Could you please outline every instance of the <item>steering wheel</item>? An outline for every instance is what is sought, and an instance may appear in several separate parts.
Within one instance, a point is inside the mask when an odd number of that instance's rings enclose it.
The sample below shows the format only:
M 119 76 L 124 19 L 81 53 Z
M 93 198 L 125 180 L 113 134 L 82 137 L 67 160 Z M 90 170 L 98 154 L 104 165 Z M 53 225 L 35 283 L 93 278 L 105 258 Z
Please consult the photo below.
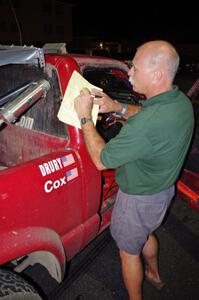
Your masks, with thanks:
M 104 114 L 99 114 L 98 117 L 97 125 L 96 126 L 98 131 L 104 139 L 106 143 L 107 142 L 118 134 L 122 127 L 124 122 L 124 119 L 119 118 L 113 113 L 102 113 Z

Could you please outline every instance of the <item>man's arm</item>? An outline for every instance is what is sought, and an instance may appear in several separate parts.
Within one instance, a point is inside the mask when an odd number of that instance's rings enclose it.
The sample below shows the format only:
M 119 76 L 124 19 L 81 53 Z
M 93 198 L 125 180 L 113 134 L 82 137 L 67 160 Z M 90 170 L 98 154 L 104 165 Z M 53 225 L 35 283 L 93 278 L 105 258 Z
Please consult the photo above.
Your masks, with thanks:
M 93 98 L 90 94 L 89 90 L 88 89 L 84 89 L 80 92 L 80 96 L 78 96 L 75 100 L 75 109 L 80 120 L 86 146 L 89 154 L 93 162 L 97 168 L 97 169 L 102 170 L 107 168 L 103 165 L 103 164 L 100 159 L 100 155 L 102 150 L 105 146 L 105 143 L 101 136 L 98 133 L 92 121 L 91 114 L 92 109 L 93 105 Z M 84 122 L 81 122 L 82 119 L 84 119 Z
M 135 115 L 141 111 L 142 106 L 139 104 L 125 104 L 125 111 L 122 115 L 125 119 L 129 119 L 128 118 Z M 121 103 L 116 100 L 112 101 L 115 103 L 115 112 L 119 114 L 122 112 L 123 108 L 122 103 Z
M 141 105 L 139 104 L 125 104 L 125 110 L 123 104 L 116 100 L 111 99 L 108 95 L 103 92 L 96 89 L 92 89 L 92 94 L 94 98 L 94 103 L 99 105 L 101 107 L 100 108 L 99 112 L 103 113 L 114 112 L 120 114 L 122 113 L 122 118 L 123 116 L 126 120 L 127 119 L 130 117 L 135 115 L 141 111 Z
M 92 121 L 88 121 L 86 124 L 82 125 L 82 129 L 84 137 L 84 140 L 89 154 L 93 162 L 99 171 L 107 168 L 101 163 L 100 156 L 101 152 L 105 145 L 105 143 L 101 136 L 100 136 L 96 130 Z

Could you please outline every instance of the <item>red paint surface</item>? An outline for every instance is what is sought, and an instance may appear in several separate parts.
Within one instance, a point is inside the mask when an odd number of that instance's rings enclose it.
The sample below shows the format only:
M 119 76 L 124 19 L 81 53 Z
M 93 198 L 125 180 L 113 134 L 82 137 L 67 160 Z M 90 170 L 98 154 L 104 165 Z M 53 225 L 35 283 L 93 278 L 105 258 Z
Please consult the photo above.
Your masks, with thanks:
M 44 250 L 51 252 L 58 258 L 60 265 L 64 265 L 66 260 L 70 259 L 84 247 L 109 225 L 112 208 L 108 209 L 104 215 L 100 216 L 100 211 L 108 197 L 115 195 L 117 191 L 117 186 L 114 180 L 114 171 L 110 170 L 102 173 L 94 166 L 86 150 L 81 130 L 68 125 L 68 137 L 62 138 L 30 130 L 14 125 L 10 125 L 0 132 L 1 152 L 0 160 L 8 167 L 0 172 L 0 233 L 1 243 L 0 260 L 1 264 L 35 251 Z M 57 70 L 62 94 L 64 93 L 71 75 L 74 70 L 81 72 L 87 64 L 95 66 L 118 65 L 126 71 L 126 64 L 110 59 L 74 57 L 66 55 L 46 55 L 46 63 Z M 42 175 L 40 167 L 57 160 L 71 153 L 74 158 L 73 164 Z M 71 181 L 66 182 L 66 172 L 76 167 L 79 175 Z

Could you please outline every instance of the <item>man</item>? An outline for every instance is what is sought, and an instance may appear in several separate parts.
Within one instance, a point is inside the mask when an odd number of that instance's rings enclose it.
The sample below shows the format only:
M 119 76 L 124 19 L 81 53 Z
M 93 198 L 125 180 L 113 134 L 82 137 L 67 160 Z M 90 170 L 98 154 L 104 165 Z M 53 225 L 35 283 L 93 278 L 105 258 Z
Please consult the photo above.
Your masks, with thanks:
M 111 220 L 111 232 L 119 247 L 124 281 L 131 300 L 142 300 L 142 294 L 143 268 L 140 256 L 142 254 L 145 261 L 145 278 L 158 288 L 162 288 L 164 284 L 160 277 L 158 269 L 158 247 L 156 239 L 153 233 L 160 225 L 174 195 L 174 185 L 178 177 L 191 140 L 194 123 L 192 106 L 188 98 L 172 84 L 179 65 L 179 57 L 175 49 L 170 43 L 161 40 L 148 42 L 139 47 L 132 62 L 132 68 L 128 71 L 129 79 L 135 91 L 145 95 L 147 101 L 142 101 L 142 105 L 123 105 L 117 101 L 111 99 L 104 93 L 95 90 L 91 93 L 102 98 L 96 98 L 95 102 L 99 104 L 101 112 L 121 112 L 127 120 L 118 135 L 106 144 L 96 131 L 91 119 L 91 112 L 93 101 L 89 91 L 85 89 L 81 91 L 80 95 L 75 101 L 75 107 L 82 124 L 82 129 L 86 145 L 91 158 L 98 169 L 116 168 L 116 180 L 120 188 L 118 193 Z

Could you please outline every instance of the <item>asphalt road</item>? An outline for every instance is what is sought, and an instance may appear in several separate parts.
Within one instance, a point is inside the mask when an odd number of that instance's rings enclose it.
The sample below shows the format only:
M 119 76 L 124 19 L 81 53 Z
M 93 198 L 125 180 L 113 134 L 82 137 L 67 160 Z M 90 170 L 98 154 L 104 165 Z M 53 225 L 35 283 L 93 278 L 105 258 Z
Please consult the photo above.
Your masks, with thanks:
M 160 245 L 160 249 L 159 258 L 161 275 L 166 282 L 166 286 L 162 291 L 158 291 L 147 282 L 143 282 L 143 300 L 199 300 L 199 215 L 183 202 L 179 199 L 174 199 L 171 208 L 162 225 L 156 232 Z M 102 234 L 81 253 L 72 260 L 71 266 L 68 277 L 55 293 L 53 299 L 58 300 L 127 300 L 128 298 L 123 282 L 121 272 L 117 246 L 110 236 L 109 230 L 107 230 Z

